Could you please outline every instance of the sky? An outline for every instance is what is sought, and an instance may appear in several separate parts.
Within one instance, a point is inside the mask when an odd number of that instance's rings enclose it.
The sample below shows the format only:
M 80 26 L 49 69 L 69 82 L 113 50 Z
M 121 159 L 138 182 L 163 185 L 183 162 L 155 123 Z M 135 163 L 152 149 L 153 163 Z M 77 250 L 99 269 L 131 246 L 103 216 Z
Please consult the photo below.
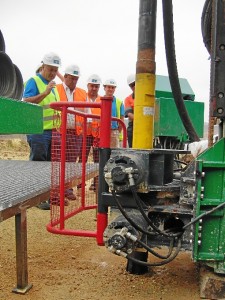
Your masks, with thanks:
M 70 64 L 76 64 L 80 67 L 81 73 L 77 86 L 86 89 L 86 81 L 91 74 L 96 73 L 101 77 L 103 82 L 107 79 L 114 78 L 117 83 L 116 96 L 123 100 L 132 92 L 127 84 L 127 76 L 135 71 L 137 59 L 138 35 L 139 0 L 66 0 L 62 1 L 56 0 L 41 0 L 37 1 L 25 0 L 1 0 L 0 21 L 0 29 L 4 37 L 6 48 L 6 53 L 21 71 L 24 81 L 34 75 L 36 67 L 41 61 L 44 55 L 49 52 L 55 52 L 61 57 L 62 65 L 59 70 L 63 74 L 65 67 Z M 195 94 L 195 101 L 205 102 L 205 121 L 208 121 L 208 115 L 210 67 L 209 55 L 204 45 L 201 32 L 201 19 L 202 11 L 205 0 L 173 0 L 174 29 L 177 66 L 179 77 L 186 78 Z M 162 11 L 162 0 L 157 2 L 156 51 L 156 74 L 168 76 L 164 43 Z M 102 86 L 99 93 L 103 95 Z

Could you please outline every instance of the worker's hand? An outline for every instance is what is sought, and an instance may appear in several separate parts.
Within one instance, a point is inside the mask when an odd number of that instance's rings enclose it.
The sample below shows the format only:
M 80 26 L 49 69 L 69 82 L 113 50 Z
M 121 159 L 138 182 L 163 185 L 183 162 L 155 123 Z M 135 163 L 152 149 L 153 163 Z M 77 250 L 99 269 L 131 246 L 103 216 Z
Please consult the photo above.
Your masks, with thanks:
M 50 81 L 47 86 L 46 89 L 46 91 L 45 91 L 47 95 L 50 94 L 51 91 L 54 87 L 55 89 L 56 83 L 55 81 Z

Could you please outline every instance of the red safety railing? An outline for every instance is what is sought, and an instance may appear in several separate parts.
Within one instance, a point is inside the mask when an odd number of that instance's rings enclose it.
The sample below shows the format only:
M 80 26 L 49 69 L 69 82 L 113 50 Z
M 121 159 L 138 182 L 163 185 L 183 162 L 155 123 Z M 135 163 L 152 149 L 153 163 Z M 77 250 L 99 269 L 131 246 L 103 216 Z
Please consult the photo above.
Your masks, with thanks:
M 111 118 L 111 105 L 112 99 L 107 97 L 101 97 L 101 103 L 76 102 L 55 102 L 50 105 L 57 113 L 56 122 L 59 126 L 53 131 L 52 140 L 52 159 L 51 182 L 50 203 L 51 201 L 50 222 L 47 226 L 47 231 L 58 234 L 71 235 L 89 237 L 95 237 L 99 245 L 103 243 L 103 233 L 108 223 L 107 214 L 97 213 L 98 191 L 98 163 L 99 159 L 98 154 L 98 147 L 103 148 L 110 148 L 110 142 L 111 120 L 116 120 L 121 124 L 123 131 L 123 147 L 126 147 L 127 142 L 126 129 L 125 124 L 120 120 L 116 118 Z M 88 134 L 88 129 L 91 124 L 87 121 L 91 118 L 99 121 L 100 138 L 98 139 Z M 86 107 L 95 108 L 100 108 L 102 114 L 98 115 L 88 114 L 84 111 Z M 80 218 L 82 218 L 82 224 L 85 224 L 85 228 L 80 228 Z M 88 222 L 83 222 L 84 218 Z M 70 124 L 72 119 L 72 125 Z

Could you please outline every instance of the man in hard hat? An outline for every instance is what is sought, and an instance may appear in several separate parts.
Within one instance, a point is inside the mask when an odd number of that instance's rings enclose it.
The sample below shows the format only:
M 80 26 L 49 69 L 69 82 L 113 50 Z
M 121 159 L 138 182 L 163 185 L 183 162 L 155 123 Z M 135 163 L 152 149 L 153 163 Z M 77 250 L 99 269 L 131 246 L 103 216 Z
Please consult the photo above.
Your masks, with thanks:
M 93 161 L 96 163 L 100 162 L 99 161 L 99 153 L 98 149 L 99 143 L 99 129 L 100 119 L 92 118 L 88 118 L 87 121 L 87 127 L 86 148 L 86 162 L 87 160 L 92 146 L 93 152 Z M 87 81 L 87 102 L 94 103 L 99 103 L 101 102 L 100 97 L 98 94 L 101 82 L 101 78 L 96 74 L 91 74 L 93 75 L 90 75 Z M 100 108 L 86 108 L 86 113 L 95 115 L 99 115 L 102 113 L 101 112 Z M 96 189 L 98 177 L 95 177 L 94 180 L 89 189 L 90 190 L 96 191 Z
M 66 101 L 70 102 L 79 101 L 86 101 L 87 96 L 86 91 L 76 86 L 80 76 L 80 70 L 79 66 L 75 64 L 71 64 L 65 68 L 64 76 L 62 84 L 57 84 L 57 90 L 59 94 L 60 101 Z M 81 155 L 82 151 L 83 129 L 83 118 L 80 116 L 75 116 L 72 114 L 67 114 L 67 138 L 66 145 L 67 149 L 66 154 L 66 160 L 71 162 L 75 162 Z M 66 197 L 70 200 L 76 200 L 76 196 L 75 196 L 72 188 L 66 190 Z
M 134 108 L 135 90 L 135 76 L 134 74 L 130 74 L 127 78 L 127 82 L 132 91 L 132 94 L 125 98 L 124 104 L 125 106 L 125 117 L 128 117 L 127 136 L 128 138 L 128 144 L 130 148 L 132 147 L 133 131 L 133 126 L 134 112 Z
M 116 81 L 113 79 L 107 79 L 104 83 L 105 96 L 109 97 L 113 97 L 112 106 L 112 117 L 116 117 L 124 121 L 124 106 L 122 101 L 114 96 L 114 95 L 117 85 Z M 119 146 L 119 135 L 122 130 L 122 129 L 121 125 L 117 122 L 116 121 L 112 121 L 111 130 L 111 136 L 110 147 L 113 148 L 118 148 Z
M 29 79 L 26 83 L 23 96 L 23 100 L 30 103 L 37 104 L 43 107 L 43 134 L 36 134 L 27 136 L 27 140 L 30 147 L 30 160 L 35 161 L 51 161 L 51 150 L 52 134 L 52 130 L 54 126 L 53 122 L 54 110 L 49 107 L 49 104 L 52 102 L 59 101 L 59 95 L 56 88 L 56 84 L 54 80 L 56 76 L 57 71 L 61 64 L 61 58 L 56 54 L 52 52 L 46 54 L 43 58 L 42 63 L 42 68 L 40 72 L 35 76 Z M 49 201 L 41 203 L 38 207 L 45 210 L 50 209 Z

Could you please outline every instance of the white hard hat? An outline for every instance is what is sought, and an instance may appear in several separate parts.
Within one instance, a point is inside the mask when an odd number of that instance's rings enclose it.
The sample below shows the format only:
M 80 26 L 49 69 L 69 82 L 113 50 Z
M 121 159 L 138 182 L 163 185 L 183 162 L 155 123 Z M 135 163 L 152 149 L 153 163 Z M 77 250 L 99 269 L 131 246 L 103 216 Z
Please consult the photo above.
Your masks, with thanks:
M 113 79 L 108 79 L 104 82 L 104 86 L 109 85 L 107 86 L 112 86 L 116 87 L 117 85 L 116 81 Z
M 80 77 L 80 69 L 78 65 L 70 65 L 66 67 L 64 72 L 66 73 L 64 74 L 68 74 L 73 76 Z
M 128 85 L 129 85 L 135 82 L 135 74 L 131 74 L 127 77 L 127 81 Z
M 101 84 L 101 79 L 97 74 L 93 74 L 88 78 L 87 83 L 95 84 L 98 85 L 96 84 Z
M 43 63 L 44 64 L 52 66 L 59 67 L 61 66 L 61 61 L 60 57 L 56 54 L 52 52 L 49 53 L 44 56 L 42 61 Z

